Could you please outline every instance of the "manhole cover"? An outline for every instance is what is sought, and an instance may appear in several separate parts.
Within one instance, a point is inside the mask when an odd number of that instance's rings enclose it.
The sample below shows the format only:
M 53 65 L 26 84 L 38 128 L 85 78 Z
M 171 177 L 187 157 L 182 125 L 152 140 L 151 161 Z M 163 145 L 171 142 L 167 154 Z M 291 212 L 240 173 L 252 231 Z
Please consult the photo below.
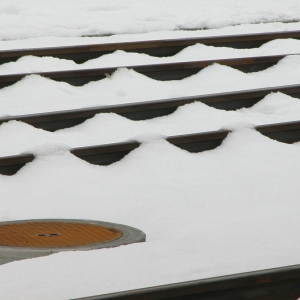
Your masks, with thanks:
M 145 241 L 145 234 L 141 231 L 135 228 L 123 225 L 98 221 L 78 220 L 25 220 L 27 221 L 5 222 L 0 222 L 0 264 L 21 259 L 47 255 L 61 251 L 80 250 L 88 250 L 113 247 L 117 246 Z
M 25 247 L 72 247 L 88 245 L 110 241 L 118 239 L 122 236 L 122 231 L 115 229 L 110 229 L 102 226 L 89 224 L 75 223 L 49 222 L 34 222 L 30 223 L 24 223 L 4 225 L 0 226 L 0 246 Z

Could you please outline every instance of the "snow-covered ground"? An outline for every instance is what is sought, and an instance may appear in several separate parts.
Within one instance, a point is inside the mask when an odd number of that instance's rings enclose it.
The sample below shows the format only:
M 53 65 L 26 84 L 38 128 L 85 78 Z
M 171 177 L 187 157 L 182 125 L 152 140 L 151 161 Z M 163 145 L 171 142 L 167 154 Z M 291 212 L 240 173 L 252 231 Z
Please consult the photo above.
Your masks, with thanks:
M 300 232 L 299 205 L 300 144 L 289 145 L 277 142 L 265 137 L 241 122 L 264 124 L 300 120 L 300 100 L 276 92 L 267 96 L 251 108 L 234 111 L 217 110 L 200 103 L 194 103 L 181 107 L 169 116 L 143 121 L 132 121 L 114 114 L 100 114 L 78 126 L 50 133 L 20 122 L 12 121 L 0 126 L 0 156 L 29 152 L 36 153 L 36 159 L 24 167 L 14 176 L 0 176 L 0 221 L 49 218 L 93 219 L 130 225 L 143 230 L 148 237 L 145 243 L 85 252 L 66 252 L 45 257 L 15 262 L 0 266 L 0 299 L 61 300 L 203 278 L 298 264 L 300 245 L 297 239 Z M 288 30 L 300 30 L 300 2 L 293 0 L 281 1 L 253 0 L 245 2 L 236 0 L 208 1 L 204 0 L 114 1 L 91 0 L 85 1 L 3 0 L 0 5 L 0 49 L 93 43 Z M 131 70 L 119 69 L 111 77 L 79 87 L 32 75 L 11 86 L 0 90 L 0 116 L 16 115 L 93 106 L 146 101 L 167 98 L 259 88 L 300 83 L 300 55 L 290 55 L 274 66 L 264 71 L 246 74 L 232 68 L 215 64 L 184 80 L 160 82 L 150 79 Z M 170 58 L 155 58 L 144 55 L 119 51 L 78 66 L 74 62 L 50 58 L 25 57 L 16 62 L 0 66 L 0 74 L 8 73 L 138 64 L 288 53 L 300 53 L 299 40 L 276 40 L 257 49 L 241 50 L 195 45 Z M 70 154 L 67 148 L 88 145 L 123 141 L 130 139 L 142 140 L 143 144 L 120 161 L 109 166 L 92 165 Z M 163 136 L 215 130 L 229 126 L 234 129 L 218 149 L 192 154 L 165 142 Z M 128 33 L 109 37 L 85 38 L 80 35 L 100 35 L 112 33 Z M 221 28 L 208 30 L 177 31 L 185 29 Z
M 293 145 L 282 144 L 269 139 L 250 129 L 243 129 L 229 135 L 222 145 L 214 150 L 196 154 L 189 153 L 158 139 L 145 143 L 119 162 L 107 167 L 91 165 L 52 145 L 52 155 L 43 148 L 35 160 L 12 177 L 0 176 L 1 220 L 40 218 L 77 218 L 101 220 L 127 224 L 143 230 L 147 235 L 147 243 L 88 252 L 63 253 L 41 258 L 11 263 L 0 266 L 0 293 L 6 299 L 65 299 L 137 288 L 261 269 L 298 264 L 300 247 L 296 237 L 300 235 L 299 204 L 300 148 Z
M 47 36 L 57 36 L 64 37 L 106 35 L 111 34 L 140 33 L 167 30 L 171 31 L 176 30 L 218 28 L 231 25 L 274 22 L 298 22 L 300 18 L 300 4 L 298 0 L 273 0 L 270 4 L 270 0 L 253 0 L 249 1 L 233 0 L 209 0 L 115 0 L 106 1 L 92 0 L 66 0 L 62 1 L 34 0 L 21 1 L 17 0 L 2 0 L 0 6 L 1 23 L 0 32 L 0 40 L 8 40 Z
M 6 39 L 0 40 L 0 50 L 17 49 L 23 49 L 45 47 L 51 47 L 77 45 L 112 43 L 121 42 L 141 41 L 180 38 L 205 37 L 210 36 L 231 35 L 283 31 L 296 31 L 300 30 L 300 21 L 288 23 L 277 21 L 276 22 L 266 23 L 249 24 L 229 25 L 221 28 L 205 30 L 201 29 L 193 30 L 180 30 L 168 31 L 161 29 L 159 31 L 140 33 L 132 33 L 116 34 L 108 36 L 88 36 L 90 37 L 82 36 L 78 33 L 79 36 L 53 36 L 49 35 L 37 37 L 24 37 L 24 34 L 18 39 Z

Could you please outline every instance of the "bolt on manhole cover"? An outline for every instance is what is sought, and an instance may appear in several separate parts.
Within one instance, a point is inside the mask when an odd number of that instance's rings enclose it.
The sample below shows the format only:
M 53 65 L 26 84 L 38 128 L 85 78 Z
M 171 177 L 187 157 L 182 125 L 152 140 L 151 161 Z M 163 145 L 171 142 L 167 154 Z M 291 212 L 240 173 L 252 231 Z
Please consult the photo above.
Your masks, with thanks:
M 12 261 L 26 258 L 30 258 L 47 255 L 61 251 L 80 250 L 88 250 L 112 247 L 133 243 L 141 242 L 145 242 L 145 234 L 138 229 L 123 225 L 98 221 L 78 220 L 53 220 L 31 220 L 11 222 L 0 222 L 0 264 Z

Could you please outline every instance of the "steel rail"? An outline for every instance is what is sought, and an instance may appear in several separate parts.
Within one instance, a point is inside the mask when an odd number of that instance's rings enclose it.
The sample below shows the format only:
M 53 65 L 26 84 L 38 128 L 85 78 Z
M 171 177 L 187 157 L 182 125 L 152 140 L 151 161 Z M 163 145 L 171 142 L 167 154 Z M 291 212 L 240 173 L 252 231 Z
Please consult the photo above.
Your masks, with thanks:
M 109 294 L 79 298 L 74 300 L 160 300 L 166 299 L 173 300 L 239 300 L 243 299 L 254 300 L 297 300 L 300 296 L 300 265 L 291 266 L 264 270 L 237 274 L 204 279 L 165 285 L 145 288 Z
M 34 74 L 46 77 L 56 81 L 66 82 L 75 86 L 81 86 L 89 82 L 103 79 L 110 76 L 119 68 L 126 68 L 131 69 L 150 78 L 163 81 L 168 80 L 179 80 L 188 77 L 197 73 L 204 68 L 215 63 L 227 66 L 246 72 L 255 72 L 263 70 L 276 64 L 287 55 L 273 55 L 271 56 L 261 56 L 236 58 L 195 61 L 181 62 L 160 64 L 142 65 L 126 66 L 106 68 L 85 69 L 43 72 L 38 72 L 17 74 L 1 75 L 0 78 L 0 88 L 2 88 L 14 84 L 26 76 Z M 294 53 L 293 55 L 298 55 L 298 53 Z
M 4 50 L 0 50 L 0 64 L 15 61 L 21 57 L 26 55 L 43 56 L 50 56 L 59 58 L 72 60 L 78 63 L 82 63 L 88 60 L 96 58 L 102 55 L 111 53 L 117 50 L 124 50 L 130 52 L 137 52 L 159 57 L 175 55 L 186 47 L 194 45 L 198 43 L 210 46 L 221 47 L 229 47 L 242 49 L 258 47 L 267 42 L 277 39 L 288 39 L 286 38 L 300 39 L 300 31 L 283 31 L 281 32 L 274 32 L 234 35 L 220 36 L 198 37 L 191 38 L 171 39 L 144 41 L 96 44 L 56 47 L 24 49 Z
M 0 124 L 13 120 L 20 121 L 45 130 L 52 131 L 75 126 L 100 113 L 115 113 L 132 120 L 144 120 L 167 115 L 172 113 L 180 106 L 196 102 L 201 102 L 218 109 L 230 110 L 234 110 L 246 107 L 251 107 L 270 93 L 275 92 L 280 92 L 289 95 L 293 97 L 300 98 L 300 85 L 280 86 L 249 90 L 223 93 L 203 95 L 161 100 L 123 104 L 119 105 L 103 106 L 69 110 L 16 116 L 0 117 Z
M 120 160 L 125 156 L 138 147 L 139 147 L 140 143 L 136 141 L 130 141 L 126 142 L 94 146 L 74 148 L 70 150 L 72 154 L 92 164 L 99 165 L 109 165 Z M 188 151 L 192 153 L 200 152 L 213 149 L 219 146 L 230 132 L 227 130 L 219 130 L 217 131 L 207 132 L 167 137 L 166 140 L 170 143 L 180 148 Z M 300 121 L 296 121 L 292 122 L 280 123 L 256 126 L 255 129 L 262 134 L 272 139 L 285 143 L 292 143 L 300 141 Z M 22 168 L 25 164 L 33 161 L 35 157 L 33 154 L 22 154 L 20 155 L 10 156 L 0 158 L 0 174 L 7 175 L 12 175 Z

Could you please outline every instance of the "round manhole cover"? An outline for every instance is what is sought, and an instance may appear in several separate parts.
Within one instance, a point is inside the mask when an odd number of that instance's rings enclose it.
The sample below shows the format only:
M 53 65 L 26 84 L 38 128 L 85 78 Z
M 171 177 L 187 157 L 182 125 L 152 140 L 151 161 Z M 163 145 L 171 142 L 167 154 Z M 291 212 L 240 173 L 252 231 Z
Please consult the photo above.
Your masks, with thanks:
M 88 250 L 113 247 L 145 241 L 145 234 L 141 231 L 135 228 L 123 225 L 98 221 L 80 220 L 53 220 L 30 220 L 11 222 L 0 222 L 0 264 L 21 259 L 47 255 L 61 251 L 80 250 Z
M 103 226 L 91 224 L 73 223 L 51 222 L 30 222 L 26 223 L 0 225 L 0 246 L 23 247 L 71 247 L 82 246 L 106 242 L 118 239 L 123 236 L 122 231 L 116 229 L 103 227 Z

